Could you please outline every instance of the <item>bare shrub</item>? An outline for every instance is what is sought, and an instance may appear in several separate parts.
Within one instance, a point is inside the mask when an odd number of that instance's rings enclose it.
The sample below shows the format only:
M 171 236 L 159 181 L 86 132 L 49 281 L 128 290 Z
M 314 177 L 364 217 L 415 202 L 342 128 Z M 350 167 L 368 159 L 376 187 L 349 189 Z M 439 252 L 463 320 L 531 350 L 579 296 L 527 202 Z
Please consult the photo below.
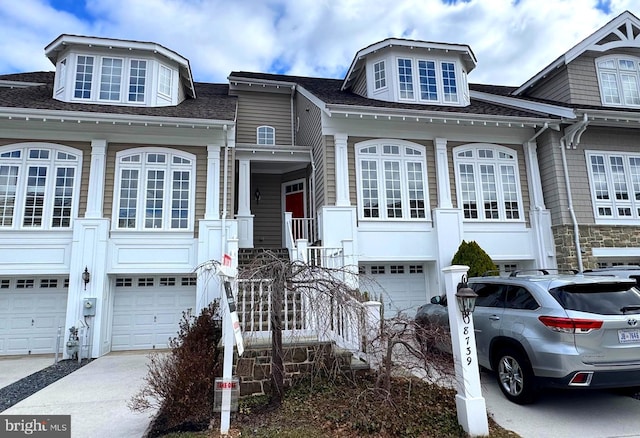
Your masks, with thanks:
M 202 310 L 199 316 L 195 317 L 190 310 L 183 313 L 177 336 L 169 341 L 170 352 L 154 352 L 149 356 L 148 373 L 144 380 L 146 384 L 128 403 L 130 409 L 141 412 L 159 408 L 155 429 L 160 431 L 202 429 L 208 425 L 213 409 L 214 386 L 215 378 L 221 376 L 222 367 L 220 342 L 222 335 L 222 323 L 219 306 L 219 300 L 215 300 Z

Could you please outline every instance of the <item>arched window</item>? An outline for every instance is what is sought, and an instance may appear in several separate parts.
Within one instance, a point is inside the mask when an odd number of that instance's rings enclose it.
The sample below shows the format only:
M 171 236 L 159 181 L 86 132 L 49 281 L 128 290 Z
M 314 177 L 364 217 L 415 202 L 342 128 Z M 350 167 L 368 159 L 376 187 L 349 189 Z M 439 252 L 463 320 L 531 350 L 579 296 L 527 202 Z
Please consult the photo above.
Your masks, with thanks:
M 639 89 L 640 69 L 640 59 L 626 55 L 621 55 L 617 56 L 609 56 L 598 58 L 596 61 L 602 104 L 610 106 L 631 106 L 636 107 L 640 106 L 640 93 Z
M 195 175 L 195 156 L 182 151 L 167 149 L 144 149 L 140 148 L 119 152 L 116 158 L 116 190 L 114 190 L 114 215 L 113 225 L 115 229 L 128 230 L 193 230 Z
M 358 198 L 359 218 L 364 219 L 412 219 L 423 220 L 428 217 L 427 212 L 426 160 L 424 146 L 395 140 L 376 140 L 356 144 L 356 156 L 358 176 Z
M 275 128 L 268 126 L 261 126 L 257 128 L 257 145 L 275 145 Z
M 453 151 L 455 165 L 458 206 L 463 208 L 465 220 L 484 220 L 507 221 L 522 220 L 523 216 L 516 151 L 501 146 L 486 144 L 473 144 L 456 147 Z
M 82 155 L 80 151 L 65 146 L 43 143 L 24 143 L 15 145 L 0 147 L 0 228 L 23 229 L 29 228 L 50 229 L 71 228 L 72 218 L 77 216 L 81 161 Z

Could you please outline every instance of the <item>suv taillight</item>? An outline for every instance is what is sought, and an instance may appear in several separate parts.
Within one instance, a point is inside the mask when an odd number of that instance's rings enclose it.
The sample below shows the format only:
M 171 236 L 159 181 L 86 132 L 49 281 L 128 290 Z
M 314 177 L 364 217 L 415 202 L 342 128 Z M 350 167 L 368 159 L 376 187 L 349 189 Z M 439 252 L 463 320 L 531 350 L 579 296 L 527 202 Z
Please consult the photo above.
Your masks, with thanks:
M 602 327 L 603 321 L 598 320 L 571 318 L 547 316 L 540 316 L 539 319 L 544 325 L 554 331 L 566 333 L 588 333 L 593 330 L 597 330 Z

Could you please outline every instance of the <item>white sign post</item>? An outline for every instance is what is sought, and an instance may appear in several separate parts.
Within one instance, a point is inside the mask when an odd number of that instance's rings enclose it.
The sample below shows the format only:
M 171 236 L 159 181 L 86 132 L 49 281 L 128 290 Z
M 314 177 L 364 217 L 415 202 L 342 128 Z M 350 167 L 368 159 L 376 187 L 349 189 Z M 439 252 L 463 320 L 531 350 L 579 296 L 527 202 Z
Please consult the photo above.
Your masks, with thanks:
M 452 346 L 457 386 L 456 402 L 458 422 L 470 436 L 485 436 L 489 434 L 485 400 L 482 396 L 474 330 L 473 317 L 463 318 L 456 297 L 457 285 L 468 270 L 468 266 L 453 265 L 443 269 L 448 307 Z
M 221 294 L 222 298 L 223 316 L 223 340 L 224 344 L 223 355 L 223 380 L 229 383 L 232 379 L 232 372 L 234 349 L 234 337 L 238 348 L 238 354 L 242 355 L 244 349 L 242 335 L 232 289 L 231 282 L 236 276 L 237 272 L 231 265 L 231 257 L 225 254 L 223 260 L 223 264 L 219 266 L 218 273 L 220 280 L 224 286 L 224 293 Z M 230 427 L 230 418 L 232 393 L 231 388 L 224 387 L 222 391 L 222 396 L 220 430 L 221 435 L 228 434 Z

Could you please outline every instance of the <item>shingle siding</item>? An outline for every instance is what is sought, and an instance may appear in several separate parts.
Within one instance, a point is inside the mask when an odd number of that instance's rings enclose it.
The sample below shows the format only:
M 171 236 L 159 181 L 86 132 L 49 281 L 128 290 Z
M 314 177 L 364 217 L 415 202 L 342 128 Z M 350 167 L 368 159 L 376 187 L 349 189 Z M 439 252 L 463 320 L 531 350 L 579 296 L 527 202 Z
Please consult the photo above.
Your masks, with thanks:
M 314 190 L 313 196 L 315 204 L 315 212 L 324 202 L 323 188 L 324 186 L 324 165 L 325 161 L 324 152 L 324 146 L 322 132 L 322 120 L 321 109 L 300 93 L 298 93 L 295 100 L 296 120 L 296 145 L 305 146 L 310 146 L 312 150 L 315 172 L 312 190 Z
M 571 92 L 571 99 L 569 103 L 577 105 L 601 105 L 600 91 L 598 84 L 598 80 L 595 67 L 594 57 L 590 55 L 584 54 L 571 62 L 567 66 Z

